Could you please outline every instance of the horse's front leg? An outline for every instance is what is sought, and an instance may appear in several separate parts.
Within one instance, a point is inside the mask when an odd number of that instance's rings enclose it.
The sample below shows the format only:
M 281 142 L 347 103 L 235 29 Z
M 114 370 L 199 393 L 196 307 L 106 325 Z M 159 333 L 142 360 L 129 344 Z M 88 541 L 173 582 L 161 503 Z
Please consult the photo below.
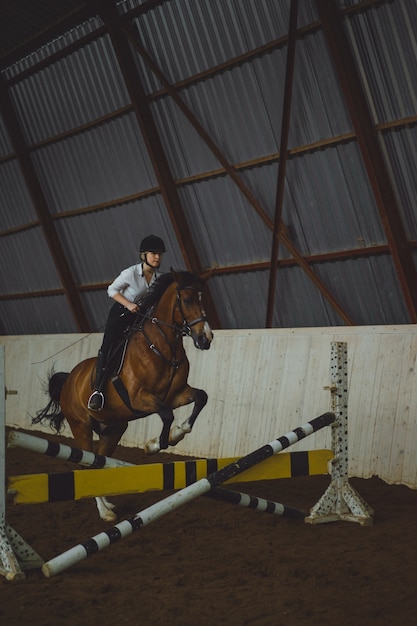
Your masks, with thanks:
M 193 388 L 189 387 L 188 389 L 190 393 L 187 394 L 186 400 L 176 406 L 182 406 L 190 403 L 194 401 L 194 406 L 191 415 L 180 425 L 175 425 L 171 428 L 169 438 L 169 444 L 173 446 L 175 445 L 184 438 L 186 434 L 190 433 L 195 422 L 199 414 L 207 403 L 208 397 L 207 393 L 203 390 Z
M 145 445 L 144 449 L 146 454 L 150 455 L 155 454 L 161 450 L 167 449 L 169 444 L 170 432 L 171 427 L 174 420 L 174 415 L 172 409 L 166 405 L 164 405 L 158 409 L 158 413 L 161 418 L 163 423 L 163 427 L 160 436 L 148 441 Z

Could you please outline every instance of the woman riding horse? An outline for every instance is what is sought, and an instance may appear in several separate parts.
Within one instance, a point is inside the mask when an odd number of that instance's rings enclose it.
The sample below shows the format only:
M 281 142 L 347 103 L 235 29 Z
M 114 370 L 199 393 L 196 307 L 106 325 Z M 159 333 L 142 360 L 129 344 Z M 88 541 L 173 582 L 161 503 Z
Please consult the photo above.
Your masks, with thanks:
M 141 262 L 123 270 L 119 275 L 109 286 L 107 290 L 108 294 L 115 302 L 109 313 L 102 343 L 98 353 L 96 368 L 96 378 L 93 392 L 88 399 L 88 408 L 95 411 L 102 411 L 105 401 L 103 389 L 105 383 L 107 359 L 112 346 L 122 335 L 127 328 L 133 324 L 139 311 L 137 303 L 140 297 L 144 295 L 156 279 L 161 275 L 159 268 L 163 254 L 166 250 L 162 239 L 154 235 L 149 235 L 142 240 L 139 251 Z
M 140 313 L 135 318 L 129 329 L 117 344 L 109 353 L 108 374 L 112 377 L 105 381 L 106 401 L 101 410 L 88 409 L 87 404 L 91 389 L 91 382 L 96 363 L 96 357 L 88 358 L 77 365 L 69 372 L 52 372 L 48 381 L 49 402 L 32 420 L 33 425 L 47 421 L 58 434 L 66 418 L 77 446 L 82 450 L 93 451 L 95 447 L 94 433 L 98 436 L 97 455 L 111 456 L 131 420 L 158 414 L 162 421 L 161 434 L 148 440 L 143 447 L 147 454 L 154 454 L 175 445 L 190 433 L 197 418 L 207 402 L 207 392 L 188 385 L 189 363 L 182 337 L 189 336 L 198 350 L 209 350 L 213 335 L 204 310 L 203 297 L 204 284 L 197 276 L 186 271 L 176 271 L 171 268 L 170 272 L 160 275 L 139 301 Z M 96 497 L 97 504 L 101 518 L 110 521 L 116 519 L 112 504 L 103 497 Z M 190 404 L 194 404 L 188 418 L 181 423 L 174 423 L 174 409 Z M 148 263 L 151 257 L 145 254 Z

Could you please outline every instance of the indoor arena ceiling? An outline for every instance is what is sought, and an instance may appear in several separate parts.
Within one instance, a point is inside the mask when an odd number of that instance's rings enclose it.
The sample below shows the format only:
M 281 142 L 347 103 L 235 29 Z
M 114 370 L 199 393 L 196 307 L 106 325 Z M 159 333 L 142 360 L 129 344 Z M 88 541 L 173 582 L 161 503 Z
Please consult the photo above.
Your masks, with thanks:
M 206 279 L 207 307 L 213 328 L 249 328 L 405 324 L 417 321 L 417 169 L 415 165 L 417 154 L 417 2 L 406 0 L 253 0 L 98 0 L 94 1 L 8 0 L 0 10 L 0 335 L 102 331 L 110 304 L 105 288 L 122 269 L 137 262 L 139 241 L 151 232 L 164 238 L 167 248 L 162 269 L 179 268 L 196 272 Z

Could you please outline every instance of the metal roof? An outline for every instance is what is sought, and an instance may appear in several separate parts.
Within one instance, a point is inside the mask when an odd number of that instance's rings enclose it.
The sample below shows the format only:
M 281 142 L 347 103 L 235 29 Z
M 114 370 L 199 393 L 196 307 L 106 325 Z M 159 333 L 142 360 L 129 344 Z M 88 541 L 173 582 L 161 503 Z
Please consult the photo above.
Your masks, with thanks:
M 164 238 L 168 250 L 162 266 L 193 270 L 206 277 L 208 306 L 213 327 L 239 328 L 401 324 L 417 321 L 416 129 L 417 125 L 417 3 L 400 0 L 329 1 L 295 0 L 243 2 L 236 0 L 133 0 L 90 2 L 40 0 L 36 3 L 18 0 L 0 10 L 0 335 L 101 331 L 110 305 L 105 288 L 123 268 L 136 263 L 139 239 L 152 232 Z

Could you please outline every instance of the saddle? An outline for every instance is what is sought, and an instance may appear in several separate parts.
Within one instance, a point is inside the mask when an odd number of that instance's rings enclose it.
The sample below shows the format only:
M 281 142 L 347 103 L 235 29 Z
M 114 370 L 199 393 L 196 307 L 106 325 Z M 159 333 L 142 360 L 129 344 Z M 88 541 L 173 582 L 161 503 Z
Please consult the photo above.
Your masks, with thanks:
M 105 379 L 111 379 L 115 376 L 119 375 L 122 369 L 128 344 L 131 336 L 142 328 L 143 322 L 145 318 L 145 314 L 142 312 L 138 314 L 134 323 L 126 328 L 120 338 L 113 343 L 108 353 L 105 365 Z
M 136 323 L 124 331 L 122 338 L 113 344 L 109 352 L 105 368 L 104 378 L 111 381 L 120 398 L 129 409 L 133 412 L 136 417 L 142 417 L 147 414 L 136 410 L 131 405 L 128 392 L 119 376 L 123 366 L 127 348 L 130 338 L 136 331 L 140 329 L 140 325 L 136 324 Z M 141 321 L 144 319 L 141 316 Z

